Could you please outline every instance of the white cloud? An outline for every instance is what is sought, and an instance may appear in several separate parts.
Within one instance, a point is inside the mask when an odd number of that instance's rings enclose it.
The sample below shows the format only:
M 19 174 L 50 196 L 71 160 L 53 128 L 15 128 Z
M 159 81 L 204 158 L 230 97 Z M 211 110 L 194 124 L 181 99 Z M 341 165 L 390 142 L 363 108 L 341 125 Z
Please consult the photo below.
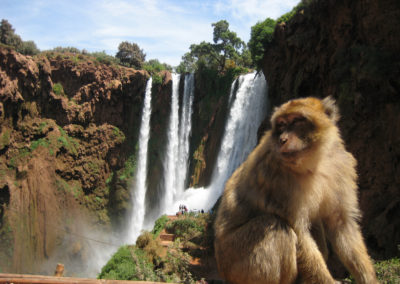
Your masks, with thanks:
M 24 40 L 34 40 L 40 49 L 48 49 L 58 46 L 73 46 L 91 51 L 100 51 L 104 50 L 113 55 L 116 53 L 119 43 L 126 40 L 137 43 L 147 54 L 147 59 L 157 58 L 161 61 L 174 65 L 179 64 L 182 55 L 189 51 L 189 46 L 204 41 L 212 41 L 212 23 L 225 19 L 230 23 L 230 29 L 236 32 L 243 41 L 249 41 L 251 26 L 268 17 L 275 18 L 290 10 L 300 0 L 216 0 L 94 0 L 71 0 L 67 1 L 21 0 L 17 1 L 5 0 L 0 0 L 4 9 L 0 10 L 0 17 L 8 19 Z
M 219 7 L 223 6 L 224 8 L 229 10 L 233 17 L 239 19 L 243 19 L 256 18 L 261 20 L 269 17 L 275 19 L 287 12 L 291 10 L 300 0 L 248 0 L 244 1 L 236 0 L 225 0 L 215 5 Z

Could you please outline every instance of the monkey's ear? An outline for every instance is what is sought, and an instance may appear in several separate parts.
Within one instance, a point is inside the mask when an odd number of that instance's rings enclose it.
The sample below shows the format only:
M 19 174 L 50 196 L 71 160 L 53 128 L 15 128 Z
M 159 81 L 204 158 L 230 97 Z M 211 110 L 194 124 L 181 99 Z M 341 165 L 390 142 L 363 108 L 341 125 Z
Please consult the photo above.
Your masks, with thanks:
M 334 99 L 330 96 L 328 96 L 322 100 L 322 103 L 324 107 L 326 115 L 336 124 L 340 117 L 338 108 Z

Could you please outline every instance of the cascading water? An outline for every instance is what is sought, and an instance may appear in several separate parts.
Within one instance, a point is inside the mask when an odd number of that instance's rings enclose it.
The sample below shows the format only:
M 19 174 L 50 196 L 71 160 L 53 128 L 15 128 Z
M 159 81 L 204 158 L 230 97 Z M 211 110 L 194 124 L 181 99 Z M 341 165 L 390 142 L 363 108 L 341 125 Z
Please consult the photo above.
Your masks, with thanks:
M 171 112 L 168 130 L 168 143 L 164 163 L 164 188 L 165 190 L 161 206 L 162 212 L 166 211 L 173 201 L 174 197 L 176 193 L 176 169 L 178 161 L 178 157 L 179 139 L 178 135 L 179 119 L 179 88 L 180 74 L 172 74 L 172 87 L 171 108 Z
M 210 210 L 224 190 L 224 184 L 236 168 L 242 163 L 257 144 L 257 130 L 265 116 L 267 107 L 266 94 L 266 82 L 262 73 L 259 74 L 251 73 L 238 77 L 238 87 L 234 99 L 234 87 L 236 82 L 232 83 L 230 98 L 229 100 L 232 105 L 230 109 L 220 150 L 217 159 L 217 163 L 213 173 L 211 183 L 208 188 L 191 188 L 185 191 L 181 199 L 175 202 L 174 208 L 180 204 L 184 204 L 193 209 L 201 209 Z
M 176 198 L 182 194 L 184 190 L 187 173 L 187 165 L 189 150 L 189 139 L 191 132 L 191 126 L 192 106 L 194 94 L 194 74 L 189 74 L 185 76 L 184 89 L 182 104 L 181 114 L 179 118 L 179 91 L 180 75 L 173 73 L 172 78 L 173 82 L 171 104 L 171 113 L 168 131 L 168 144 L 166 152 L 166 158 L 164 162 L 164 170 L 165 180 L 164 185 L 165 191 L 161 207 L 163 213 L 169 211 Z
M 151 100 L 152 77 L 147 81 L 142 118 L 140 130 L 138 159 L 137 165 L 136 180 L 132 189 L 131 188 L 133 204 L 132 207 L 133 208 L 132 215 L 128 228 L 126 239 L 126 243 L 134 243 L 139 235 L 143 225 L 145 210 L 146 181 L 147 173 L 147 154 L 150 129 Z
M 176 167 L 176 171 L 175 175 L 176 179 L 176 194 L 175 198 L 181 194 L 182 194 L 185 188 L 186 179 L 188 167 L 189 144 L 189 140 L 191 132 L 191 127 L 192 107 L 194 95 L 194 74 L 189 74 L 185 76 L 184 87 L 184 91 L 183 98 L 181 115 L 179 125 L 179 138 L 178 163 Z
M 217 165 L 213 173 L 211 185 L 214 189 L 215 201 L 221 194 L 225 183 L 235 170 L 247 157 L 257 144 L 257 130 L 265 116 L 266 112 L 266 82 L 263 75 L 256 75 L 251 73 L 239 77 L 239 86 L 236 94 L 236 98 L 230 110 L 229 115 L 217 160 Z

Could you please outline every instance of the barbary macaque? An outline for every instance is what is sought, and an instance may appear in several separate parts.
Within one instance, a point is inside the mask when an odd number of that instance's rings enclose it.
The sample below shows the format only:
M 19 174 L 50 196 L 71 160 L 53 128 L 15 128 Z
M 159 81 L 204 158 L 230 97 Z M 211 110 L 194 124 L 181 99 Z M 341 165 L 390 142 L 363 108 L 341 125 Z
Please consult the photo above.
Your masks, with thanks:
M 312 97 L 292 100 L 275 109 L 271 119 L 272 129 L 266 132 L 259 144 L 240 167 L 233 174 L 226 184 L 215 222 L 215 251 L 219 272 L 230 283 L 261 283 L 265 284 L 300 283 L 337 283 L 329 272 L 324 258 L 327 254 L 326 240 L 342 262 L 358 283 L 378 283 L 373 266 L 364 243 L 358 223 L 360 216 L 357 194 L 356 160 L 345 148 L 337 126 L 339 115 L 335 102 L 330 96 L 322 100 Z M 316 233 L 311 234 L 311 228 L 316 228 Z

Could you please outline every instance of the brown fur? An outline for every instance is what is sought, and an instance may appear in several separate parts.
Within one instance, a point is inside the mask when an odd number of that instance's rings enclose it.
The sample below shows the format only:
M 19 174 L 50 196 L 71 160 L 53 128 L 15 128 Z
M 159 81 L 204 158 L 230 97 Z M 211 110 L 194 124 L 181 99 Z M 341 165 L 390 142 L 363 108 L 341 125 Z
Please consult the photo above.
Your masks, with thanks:
M 336 124 L 339 117 L 334 101 L 329 97 L 321 101 L 315 98 L 309 98 L 293 100 L 276 109 L 271 119 L 272 129 L 265 134 L 260 143 L 227 182 L 215 223 L 215 248 L 218 268 L 222 276 L 230 283 L 293 283 L 297 281 L 305 283 L 335 283 L 326 265 L 324 258 L 327 254 L 326 239 L 358 283 L 377 283 L 375 273 L 362 238 L 359 226 L 357 222 L 360 216 L 357 197 L 356 174 L 356 162 L 352 155 L 346 151 Z M 311 225 L 317 230 L 311 234 Z

